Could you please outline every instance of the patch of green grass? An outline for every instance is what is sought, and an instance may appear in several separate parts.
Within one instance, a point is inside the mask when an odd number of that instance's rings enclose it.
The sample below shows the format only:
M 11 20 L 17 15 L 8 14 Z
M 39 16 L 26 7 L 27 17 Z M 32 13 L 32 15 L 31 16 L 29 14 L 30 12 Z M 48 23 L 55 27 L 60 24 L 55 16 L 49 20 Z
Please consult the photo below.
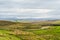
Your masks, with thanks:
M 40 29 L 34 30 L 27 30 L 36 34 L 54 34 L 58 33 L 59 35 L 60 31 L 60 26 L 51 26 L 51 28 L 49 29 L 42 29 L 38 30 Z
M 0 40 L 21 40 L 21 39 L 13 35 L 11 35 L 10 36 L 9 31 L 4 30 L 0 30 Z
M 50 29 L 46 29 L 34 30 L 29 30 L 27 31 L 32 32 L 37 35 L 41 37 L 42 38 L 46 39 L 47 40 L 60 40 L 60 26 L 51 26 Z

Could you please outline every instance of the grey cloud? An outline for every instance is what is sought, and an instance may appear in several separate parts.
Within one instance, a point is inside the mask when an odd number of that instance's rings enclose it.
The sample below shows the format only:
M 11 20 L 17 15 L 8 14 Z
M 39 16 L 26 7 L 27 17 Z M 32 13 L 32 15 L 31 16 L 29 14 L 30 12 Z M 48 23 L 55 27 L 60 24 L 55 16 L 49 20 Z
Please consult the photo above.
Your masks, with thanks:
M 54 9 L 55 11 L 50 12 L 46 15 L 53 17 L 57 17 L 56 18 L 60 17 L 60 2 L 59 4 L 60 0 L 31 0 L 27 1 L 27 0 L 23 2 L 22 0 L 22 2 L 18 2 L 10 0 L 0 0 L 0 10 L 5 8 L 5 10 L 7 9 L 6 8 L 10 9 L 11 8 L 28 8 L 29 9 L 30 8 L 35 9 L 39 8 L 37 9 Z M 10 17 L 14 16 L 15 17 L 19 16 L 20 17 L 30 17 L 28 16 L 33 17 L 43 16 L 45 14 L 39 14 L 30 12 L 26 13 L 17 13 L 9 11 L 5 11 L 0 11 L 0 17 L 4 16 L 8 17 L 8 16 Z M 58 10 L 55 10 L 56 9 Z
M 60 15 L 60 10 L 54 10 L 56 11 L 49 12 L 48 15 Z
M 5 7 L 5 8 L 13 8 L 14 6 L 15 8 L 18 7 L 18 8 L 48 8 L 48 9 L 59 9 L 60 8 L 60 3 L 57 3 L 60 2 L 60 0 L 32 0 L 30 2 L 23 2 L 23 1 L 21 2 L 8 1 L 8 0 L 5 0 L 5 1 L 4 0 L 3 1 L 0 1 L 0 7 Z M 32 2 L 32 1 L 34 1 Z M 34 2 L 34 3 L 33 3 Z

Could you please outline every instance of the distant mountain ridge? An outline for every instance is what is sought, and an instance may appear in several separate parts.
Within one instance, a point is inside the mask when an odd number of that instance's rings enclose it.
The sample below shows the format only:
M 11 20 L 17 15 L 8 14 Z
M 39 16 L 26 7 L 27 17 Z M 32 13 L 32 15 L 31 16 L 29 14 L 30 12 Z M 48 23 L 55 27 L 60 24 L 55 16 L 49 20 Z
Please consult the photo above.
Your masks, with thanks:
M 28 20 L 32 21 L 37 20 L 35 21 L 42 20 L 60 20 L 60 19 L 56 18 L 0 18 L 0 20 Z

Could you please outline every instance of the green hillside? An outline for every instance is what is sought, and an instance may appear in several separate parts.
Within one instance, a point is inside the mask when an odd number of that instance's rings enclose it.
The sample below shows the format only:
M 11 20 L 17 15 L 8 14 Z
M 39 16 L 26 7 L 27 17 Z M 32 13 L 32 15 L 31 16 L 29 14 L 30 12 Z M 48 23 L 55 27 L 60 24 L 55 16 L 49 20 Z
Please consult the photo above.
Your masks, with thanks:
M 1 30 L 0 31 L 0 40 L 22 40 L 14 35 L 11 35 L 10 32 L 11 31 Z
M 27 22 L 29 23 L 25 22 L 24 23 L 22 22 L 18 22 L 4 21 L 0 20 L 0 40 L 60 40 L 60 21 L 59 20 L 53 21 L 46 21 L 32 22 Z

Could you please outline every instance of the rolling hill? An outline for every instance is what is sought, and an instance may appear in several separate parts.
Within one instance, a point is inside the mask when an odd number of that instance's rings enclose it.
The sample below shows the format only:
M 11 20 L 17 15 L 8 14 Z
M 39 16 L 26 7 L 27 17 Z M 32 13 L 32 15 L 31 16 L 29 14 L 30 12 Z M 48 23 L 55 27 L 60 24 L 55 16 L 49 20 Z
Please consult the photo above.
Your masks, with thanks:
M 60 20 L 52 20 L 46 21 L 42 21 L 28 22 L 16 22 L 12 21 L 0 20 L 0 40 L 60 40 Z

